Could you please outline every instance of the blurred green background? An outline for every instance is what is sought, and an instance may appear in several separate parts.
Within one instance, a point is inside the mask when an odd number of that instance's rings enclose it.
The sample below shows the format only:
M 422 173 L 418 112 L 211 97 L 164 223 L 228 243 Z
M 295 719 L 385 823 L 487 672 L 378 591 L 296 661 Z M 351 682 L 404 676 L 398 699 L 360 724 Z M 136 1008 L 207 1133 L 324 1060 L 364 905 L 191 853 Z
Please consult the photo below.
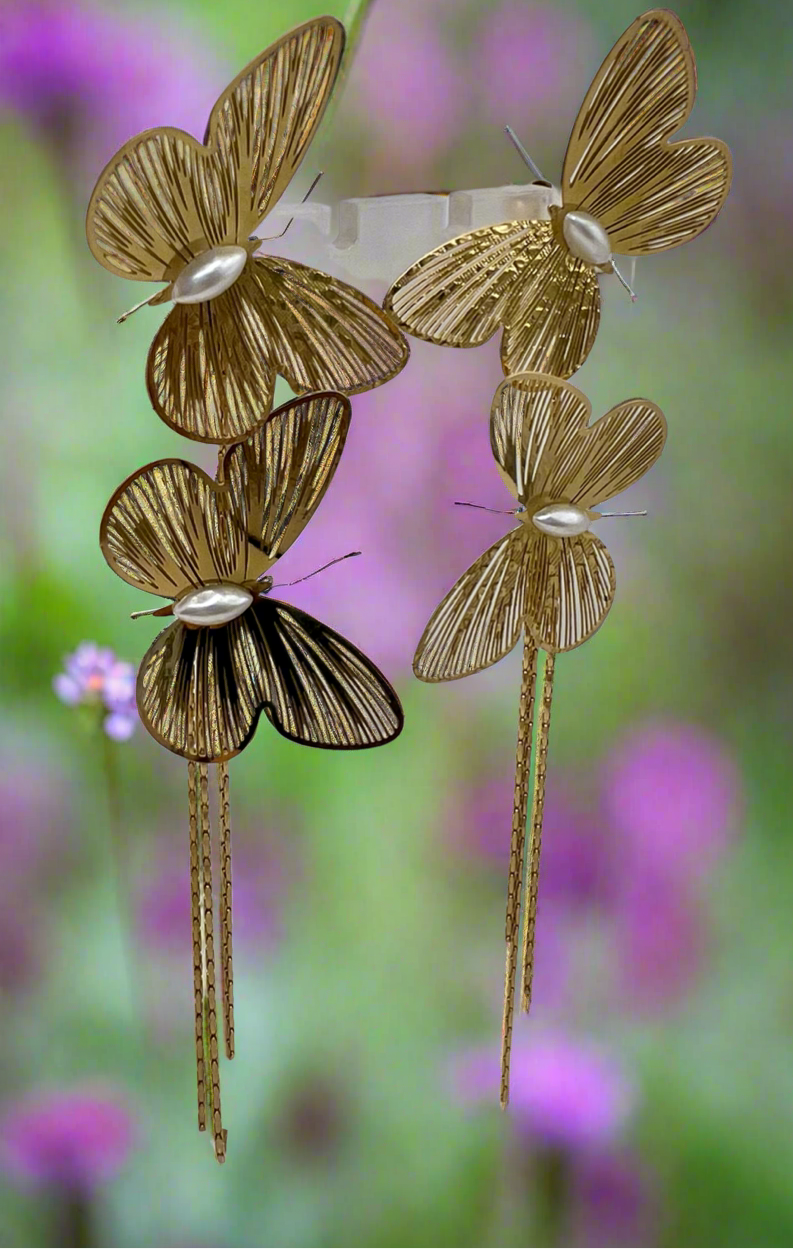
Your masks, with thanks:
M 638 304 L 606 281 L 599 342 L 577 379 L 598 414 L 628 395 L 645 394 L 665 410 L 671 432 L 662 462 L 624 500 L 648 519 L 603 522 L 618 572 L 618 598 L 602 631 L 557 664 L 540 909 L 536 1010 L 516 1027 L 511 1112 L 496 1105 L 504 904 L 520 662 L 517 653 L 488 673 L 451 686 L 420 687 L 409 666 L 423 623 L 454 578 L 503 528 L 497 518 L 451 507 L 455 497 L 508 507 L 486 443 L 490 399 L 500 379 L 496 342 L 470 353 L 417 347 L 404 375 L 356 403 L 347 461 L 287 568 L 295 578 L 354 545 L 365 553 L 294 593 L 383 664 L 404 700 L 407 727 L 394 746 L 348 757 L 303 750 L 280 739 L 266 724 L 231 770 L 235 849 L 237 1057 L 221 1071 L 229 1160 L 221 1170 L 195 1124 L 185 767 L 138 730 L 127 743 L 108 742 L 99 717 L 60 703 L 51 685 L 67 654 L 88 639 L 137 664 L 156 629 L 128 618 L 140 599 L 108 571 L 97 546 L 99 517 L 117 483 L 148 460 L 173 454 L 211 464 L 212 454 L 173 435 L 147 407 L 143 362 L 162 311 L 146 310 L 120 329 L 114 319 L 141 295 L 94 263 L 84 242 L 83 213 L 98 170 L 127 137 L 148 125 L 179 124 L 200 135 L 214 97 L 239 68 L 291 24 L 345 5 L 299 0 L 87 5 L 53 1 L 0 7 L 0 160 L 3 165 L 0 448 L 0 1242 L 10 1245 L 788 1245 L 793 1237 L 793 978 L 790 955 L 793 720 L 788 537 L 793 522 L 791 305 L 793 129 L 791 8 L 780 1 L 680 0 L 677 6 L 698 57 L 699 97 L 685 134 L 719 134 L 734 150 L 734 190 L 718 221 L 695 243 L 637 265 Z M 555 181 L 576 109 L 601 59 L 638 11 L 625 1 L 375 0 L 339 109 L 307 163 L 328 171 L 319 198 L 506 184 L 525 176 L 499 130 L 508 121 Z M 118 774 L 121 825 L 112 835 L 107 766 Z

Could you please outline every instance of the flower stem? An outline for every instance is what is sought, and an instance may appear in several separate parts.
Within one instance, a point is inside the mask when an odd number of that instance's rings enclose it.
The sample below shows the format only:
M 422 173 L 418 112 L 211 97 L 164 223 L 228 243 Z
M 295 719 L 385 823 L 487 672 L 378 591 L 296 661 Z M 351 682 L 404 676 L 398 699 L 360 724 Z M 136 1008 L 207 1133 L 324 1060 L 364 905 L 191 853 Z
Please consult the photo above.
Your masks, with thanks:
M 60 1245 L 67 1249 L 87 1249 L 95 1243 L 92 1227 L 92 1214 L 89 1201 L 85 1193 L 80 1190 L 59 1189 L 55 1198 L 54 1227 L 55 1236 L 52 1243 Z
M 116 744 L 103 732 L 103 769 L 105 782 L 109 823 L 113 881 L 119 922 L 122 962 L 124 963 L 130 1012 L 137 1017 L 136 1007 L 143 1001 L 138 984 L 133 916 L 126 885 L 130 879 L 123 833 L 122 797 Z

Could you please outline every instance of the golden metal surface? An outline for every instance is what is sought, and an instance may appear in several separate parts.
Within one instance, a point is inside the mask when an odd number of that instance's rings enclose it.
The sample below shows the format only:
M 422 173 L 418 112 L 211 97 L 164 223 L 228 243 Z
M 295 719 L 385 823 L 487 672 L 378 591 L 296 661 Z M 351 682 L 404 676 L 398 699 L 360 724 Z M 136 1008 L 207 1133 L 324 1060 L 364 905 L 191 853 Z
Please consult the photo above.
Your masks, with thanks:
M 353 394 L 377 386 L 394 376 L 407 363 L 408 346 L 392 319 L 369 298 L 343 282 L 297 264 L 272 257 L 253 257 L 260 240 L 249 238 L 292 180 L 325 110 L 340 66 L 344 44 L 344 28 L 332 16 L 309 21 L 283 37 L 247 66 L 220 97 L 210 113 L 204 144 L 174 128 L 153 129 L 133 138 L 111 159 L 94 188 L 87 214 L 87 238 L 92 253 L 103 266 L 122 278 L 169 283 L 148 302 L 161 303 L 170 299 L 173 282 L 189 262 L 216 246 L 243 246 L 250 254 L 241 277 L 226 291 L 201 303 L 175 305 L 154 340 L 147 363 L 147 384 L 153 407 L 167 424 L 189 438 L 224 444 L 242 439 L 267 418 L 277 373 L 281 373 L 296 392 L 330 388 Z
M 206 1060 L 204 1048 L 203 939 L 201 916 L 201 892 L 199 858 L 198 809 L 198 786 L 197 765 L 192 762 L 188 764 L 188 787 L 190 855 L 191 907 L 192 941 L 194 974 L 195 1040 L 196 1056 L 198 1109 L 198 1131 L 205 1131 L 207 1094 L 206 1083 Z
M 522 890 L 525 838 L 537 661 L 537 649 L 530 634 L 526 632 L 524 639 L 518 732 L 516 748 L 516 765 L 505 927 L 506 953 L 504 1001 L 502 1027 L 500 1101 L 503 1109 L 508 1105 L 511 1049 L 514 1012 L 515 982 L 517 964 L 521 894 Z
M 540 861 L 551 709 L 555 663 L 554 653 L 546 653 L 544 665 L 534 765 L 534 782 L 530 826 L 525 905 L 524 909 L 520 993 L 522 1012 L 529 1013 L 532 993 Z
M 228 765 L 220 762 L 217 766 L 218 807 L 220 830 L 219 856 L 220 870 L 219 908 L 221 949 L 221 987 L 223 1008 L 225 1052 L 228 1059 L 234 1058 L 234 1002 L 233 979 L 232 920 L 232 876 L 229 777 Z
M 599 267 L 572 256 L 564 237 L 563 223 L 566 212 L 584 212 L 596 218 L 607 232 L 613 254 L 644 255 L 692 240 L 712 222 L 728 195 L 732 162 L 727 145 L 716 139 L 668 141 L 688 118 L 694 101 L 696 78 L 694 56 L 681 22 L 671 11 L 658 9 L 639 17 L 615 45 L 591 85 L 573 128 L 564 161 L 561 209 L 551 208 L 551 222 L 515 221 L 473 231 L 443 244 L 417 261 L 392 286 L 383 304 L 406 332 L 440 345 L 470 347 L 486 341 L 503 326 L 501 355 L 505 373 L 541 371 L 566 379 L 584 362 L 593 344 L 599 323 L 600 301 L 597 273 L 610 271 L 610 263 Z
M 553 505 L 571 505 L 577 516 L 596 522 L 595 505 L 630 486 L 650 468 L 662 451 L 666 435 L 666 421 L 657 406 L 643 399 L 626 400 L 590 426 L 590 402 L 567 381 L 534 373 L 507 378 L 495 392 L 490 421 L 491 446 L 500 474 L 516 500 L 520 523 L 481 555 L 454 585 L 433 614 L 418 645 L 413 662 L 414 675 L 427 682 L 459 679 L 493 665 L 513 648 L 523 630 L 524 646 L 507 905 L 505 986 L 502 1037 L 500 1101 L 507 1106 L 521 899 L 537 648 L 546 651 L 538 724 L 523 937 L 521 999 L 524 1011 L 529 1009 L 533 971 L 539 866 L 555 653 L 580 645 L 600 626 L 612 603 L 615 590 L 615 570 L 604 546 L 588 531 L 560 537 L 537 529 L 531 517 Z
M 226 454 L 220 483 L 182 460 L 159 461 L 134 474 L 112 496 L 101 523 L 100 544 L 109 565 L 129 584 L 173 600 L 201 586 L 224 582 L 246 587 L 255 597 L 243 614 L 223 625 L 195 627 L 178 620 L 157 637 L 142 661 L 138 674 L 137 704 L 142 723 L 159 742 L 175 753 L 202 762 L 223 762 L 240 752 L 252 737 L 262 709 L 280 733 L 303 744 L 332 749 L 357 749 L 383 744 L 399 734 L 404 719 L 398 696 L 381 672 L 350 642 L 302 611 L 268 597 L 272 582 L 265 576 L 309 520 L 324 495 L 343 448 L 350 417 L 349 399 L 331 392 L 292 401 L 275 412 L 265 426 Z

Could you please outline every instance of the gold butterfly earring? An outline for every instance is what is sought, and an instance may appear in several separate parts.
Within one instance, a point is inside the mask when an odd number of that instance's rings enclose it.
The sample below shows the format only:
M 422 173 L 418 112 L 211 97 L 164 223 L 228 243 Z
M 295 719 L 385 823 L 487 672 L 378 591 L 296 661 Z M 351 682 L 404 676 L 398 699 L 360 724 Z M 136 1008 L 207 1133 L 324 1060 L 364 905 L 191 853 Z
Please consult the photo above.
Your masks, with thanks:
M 326 492 L 342 452 L 350 420 L 350 400 L 334 392 L 298 398 L 277 410 L 254 434 L 225 452 L 217 481 L 184 460 L 169 459 L 148 465 L 125 481 L 112 496 L 101 521 L 100 546 L 110 567 L 133 587 L 170 600 L 164 607 L 135 614 L 177 617 L 156 639 L 140 664 L 136 701 L 142 724 L 159 743 L 187 760 L 199 1130 L 210 1124 L 216 1156 L 223 1162 L 227 1143 L 221 1112 L 215 965 L 219 947 L 221 997 L 227 1058 L 234 1054 L 231 852 L 228 761 L 250 742 L 262 710 L 279 733 L 296 743 L 325 749 L 354 750 L 386 744 L 400 734 L 404 716 L 398 696 L 381 672 L 354 645 L 309 615 L 269 595 L 274 586 L 270 571 L 307 524 Z M 212 890 L 212 844 L 209 813 L 209 763 L 216 763 L 220 833 L 219 933 L 215 938 Z
M 365 295 L 345 283 L 290 260 L 256 254 L 262 241 L 252 233 L 276 204 L 296 172 L 325 111 L 343 58 L 344 26 L 330 16 L 303 23 L 250 63 L 222 94 L 211 111 L 203 145 L 185 132 L 169 127 L 147 131 L 124 144 L 99 177 L 87 213 L 87 239 L 93 255 L 109 272 L 132 280 L 168 283 L 136 308 L 172 300 L 175 305 L 155 337 L 147 360 L 147 387 L 154 410 L 172 428 L 191 439 L 226 444 L 246 438 L 270 409 L 277 373 L 284 377 L 295 393 L 333 388 L 349 395 L 378 386 L 396 375 L 408 360 L 408 346 L 392 318 Z
M 516 221 L 481 228 L 444 243 L 417 261 L 392 285 L 383 304 L 405 332 L 440 345 L 470 348 L 486 342 L 502 326 L 501 360 L 505 374 L 542 371 L 565 380 L 584 363 L 595 341 L 600 315 L 598 274 L 614 271 L 613 255 L 645 256 L 695 239 L 713 220 L 727 197 L 732 176 L 729 148 L 717 138 L 669 141 L 690 115 L 696 92 L 696 64 L 684 27 L 672 12 L 660 9 L 647 12 L 631 24 L 605 60 L 589 90 L 575 122 L 564 160 L 560 204 L 549 207 L 550 220 Z
M 508 378 L 496 392 L 490 420 L 491 448 L 502 477 L 518 503 L 519 524 L 487 550 L 456 583 L 433 614 L 416 649 L 413 673 L 426 683 L 459 679 L 491 666 L 513 649 L 522 633 L 524 641 L 506 919 L 506 970 L 502 1039 L 501 1104 L 507 1106 L 515 985 L 519 953 L 519 929 L 538 652 L 545 652 L 536 746 L 521 959 L 521 1006 L 528 1012 L 531 1000 L 540 852 L 555 655 L 583 644 L 601 625 L 611 606 L 615 591 L 615 571 L 607 550 L 589 528 L 605 514 L 592 508 L 629 487 L 656 462 L 666 439 L 666 419 L 655 405 L 641 398 L 624 401 L 590 426 L 591 407 L 584 395 L 566 381 L 535 373 Z

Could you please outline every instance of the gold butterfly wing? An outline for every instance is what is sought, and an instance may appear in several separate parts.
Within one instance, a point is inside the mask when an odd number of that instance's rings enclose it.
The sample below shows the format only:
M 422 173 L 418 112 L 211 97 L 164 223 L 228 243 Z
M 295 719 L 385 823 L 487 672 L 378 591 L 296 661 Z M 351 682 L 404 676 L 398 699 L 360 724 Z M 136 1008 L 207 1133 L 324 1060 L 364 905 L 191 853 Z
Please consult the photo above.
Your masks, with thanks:
M 415 653 L 413 664 L 414 675 L 427 683 L 459 679 L 489 667 L 505 656 L 516 645 L 523 627 L 526 607 L 527 577 L 526 549 L 528 534 L 526 526 L 521 524 L 496 542 L 471 565 L 445 597 L 428 622 Z
M 98 261 L 119 276 L 148 281 L 172 280 L 186 262 L 215 245 L 244 243 L 294 175 L 327 105 L 343 53 L 344 29 L 333 17 L 307 22 L 282 38 L 249 64 L 221 95 L 210 113 L 205 146 L 179 129 L 164 127 L 142 133 L 123 146 L 101 173 L 89 203 L 86 226 L 89 246 Z
M 500 327 L 504 328 L 501 350 L 502 364 L 506 373 L 545 369 L 562 378 L 570 376 L 585 360 L 596 338 L 600 308 L 599 289 L 594 271 L 557 244 L 550 221 L 518 221 L 483 227 L 440 245 L 411 266 L 391 287 L 383 304 L 405 332 L 439 345 L 471 348 L 487 341 Z
M 670 142 L 670 137 L 685 123 L 692 109 L 696 90 L 695 60 L 683 24 L 670 10 L 658 9 L 647 12 L 633 22 L 609 54 L 590 87 L 572 131 L 564 161 L 562 191 L 564 207 L 580 209 L 596 217 L 606 229 L 614 252 L 638 255 L 664 250 L 693 239 L 713 221 L 728 195 L 731 178 L 731 157 L 728 147 L 719 139 L 707 138 Z

